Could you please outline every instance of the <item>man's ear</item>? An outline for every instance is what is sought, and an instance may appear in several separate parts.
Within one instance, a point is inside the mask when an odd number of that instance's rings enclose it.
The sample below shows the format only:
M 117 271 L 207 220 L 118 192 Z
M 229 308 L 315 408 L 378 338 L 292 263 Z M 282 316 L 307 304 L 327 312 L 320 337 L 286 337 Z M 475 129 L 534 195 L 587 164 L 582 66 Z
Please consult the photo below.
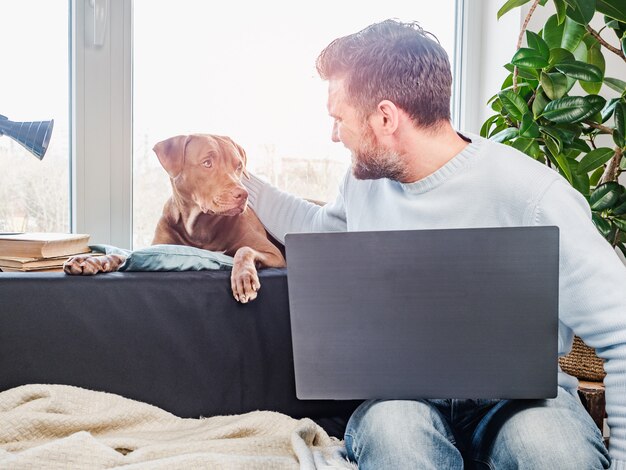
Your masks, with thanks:
M 391 100 L 383 100 L 377 104 L 376 110 L 370 117 L 370 124 L 375 133 L 380 136 L 388 136 L 394 133 L 397 129 L 399 125 L 400 114 L 399 109 Z
M 184 165 L 185 148 L 191 136 L 183 135 L 179 135 L 167 139 L 156 144 L 153 148 L 161 164 L 171 178 L 174 178 L 181 173 Z

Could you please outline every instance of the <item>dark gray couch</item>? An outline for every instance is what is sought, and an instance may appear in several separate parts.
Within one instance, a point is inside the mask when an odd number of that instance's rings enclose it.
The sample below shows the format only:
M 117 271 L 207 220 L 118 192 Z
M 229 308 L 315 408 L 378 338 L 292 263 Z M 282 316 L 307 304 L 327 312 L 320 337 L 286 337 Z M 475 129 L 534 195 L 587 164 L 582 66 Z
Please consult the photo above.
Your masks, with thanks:
M 285 269 L 267 269 L 260 273 L 262 286 L 258 299 L 248 304 L 239 304 L 231 297 L 229 271 L 172 272 L 122 272 L 93 276 L 67 276 L 61 273 L 0 273 L 0 391 L 30 383 L 66 384 L 114 393 L 155 405 L 182 417 L 193 417 L 243 413 L 257 409 L 278 411 L 296 418 L 311 417 L 324 426 L 329 433 L 340 436 L 348 416 L 358 403 L 349 401 L 299 401 L 295 395 L 294 377 Z

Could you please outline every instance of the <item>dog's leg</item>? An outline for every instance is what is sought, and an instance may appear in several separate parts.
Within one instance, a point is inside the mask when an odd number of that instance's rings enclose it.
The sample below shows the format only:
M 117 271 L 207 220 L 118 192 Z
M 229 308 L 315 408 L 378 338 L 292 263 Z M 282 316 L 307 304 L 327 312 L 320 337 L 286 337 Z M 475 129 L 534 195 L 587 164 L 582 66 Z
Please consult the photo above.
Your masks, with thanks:
M 95 256 L 87 254 L 88 255 L 80 255 L 72 257 L 65 262 L 63 266 L 64 272 L 71 275 L 93 275 L 99 272 L 103 273 L 117 271 L 121 265 L 125 262 L 126 258 L 122 255 L 107 255 Z
M 234 256 L 234 262 L 231 277 L 231 289 L 236 300 L 242 303 L 246 303 L 256 298 L 260 286 L 260 282 L 258 276 L 257 267 L 285 267 L 285 261 L 279 251 L 266 253 L 258 251 L 246 246 L 238 249 Z

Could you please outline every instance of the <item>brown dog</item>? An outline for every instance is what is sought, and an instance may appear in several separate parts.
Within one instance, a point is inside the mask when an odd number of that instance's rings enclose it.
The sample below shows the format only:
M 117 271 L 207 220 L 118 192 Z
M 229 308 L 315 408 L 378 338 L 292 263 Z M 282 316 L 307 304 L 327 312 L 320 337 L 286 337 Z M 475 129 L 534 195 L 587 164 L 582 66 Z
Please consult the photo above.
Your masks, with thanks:
M 153 149 L 170 178 L 173 194 L 165 203 L 162 215 L 156 228 L 153 244 L 170 244 L 185 245 L 224 253 L 235 258 L 231 276 L 231 287 L 235 299 L 243 303 L 255 299 L 260 285 L 256 267 L 285 267 L 285 260 L 280 250 L 271 242 L 267 233 L 255 213 L 247 207 L 248 194 L 240 179 L 245 175 L 246 155 L 243 149 L 228 137 L 202 134 L 176 136 L 156 144 Z M 115 271 L 125 260 L 124 256 L 115 255 L 101 256 L 79 255 L 68 260 L 63 267 L 67 274 L 92 274 Z

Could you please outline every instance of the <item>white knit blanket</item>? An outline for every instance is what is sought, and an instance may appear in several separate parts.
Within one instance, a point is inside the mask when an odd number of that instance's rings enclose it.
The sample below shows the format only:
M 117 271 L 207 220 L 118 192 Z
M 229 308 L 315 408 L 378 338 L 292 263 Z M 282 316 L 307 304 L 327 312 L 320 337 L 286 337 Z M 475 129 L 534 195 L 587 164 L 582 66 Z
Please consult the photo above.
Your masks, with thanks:
M 323 429 L 309 419 L 296 420 L 280 413 L 260 411 L 239 415 L 194 419 L 183 419 L 150 405 L 111 394 L 62 385 L 26 385 L 0 393 L 0 469 L 133 469 L 244 469 L 248 470 L 263 469 L 356 469 L 341 457 L 341 442 L 328 436 Z

